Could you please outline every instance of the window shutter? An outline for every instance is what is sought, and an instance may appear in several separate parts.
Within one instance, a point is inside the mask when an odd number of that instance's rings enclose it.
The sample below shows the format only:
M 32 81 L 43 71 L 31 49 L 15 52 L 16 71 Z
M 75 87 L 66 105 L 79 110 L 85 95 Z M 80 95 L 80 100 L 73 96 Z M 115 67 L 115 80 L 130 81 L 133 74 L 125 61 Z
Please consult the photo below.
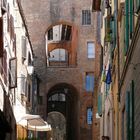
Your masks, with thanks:
M 125 46 L 124 50 L 125 54 L 126 55 L 129 45 L 129 0 L 126 0 L 125 3 Z
M 99 116 L 102 116 L 102 95 L 100 95 L 102 94 L 98 95 L 98 112 Z
M 92 0 L 92 10 L 95 11 L 100 11 L 101 0 Z
M 130 122 L 130 93 L 128 90 L 126 93 L 126 134 L 127 140 L 130 140 L 130 132 L 129 134 L 130 130 L 129 132 Z
M 106 17 L 105 20 L 105 42 L 110 42 L 111 40 L 111 31 L 112 33 L 111 28 L 111 16 L 110 15 Z
M 4 51 L 3 58 L 3 67 L 4 81 L 6 85 L 7 83 L 7 53 L 8 52 Z
M 21 46 L 22 44 L 22 58 L 25 59 L 26 59 L 26 37 L 24 36 L 22 36 L 21 40 L 22 42 Z
M 10 15 L 10 36 L 11 40 L 14 40 L 14 19 L 12 15 Z
M 129 126 L 130 132 L 130 140 L 134 140 L 134 81 L 132 80 L 130 84 L 130 128 Z
M 136 3 L 137 13 L 140 9 L 140 0 L 136 0 Z
M 3 57 L 3 20 L 1 16 L 0 19 L 0 57 Z
M 17 58 L 12 58 L 11 60 L 10 58 L 9 65 L 9 87 L 11 88 L 15 88 L 17 84 Z
M 27 94 L 26 91 L 26 83 L 27 85 L 25 75 L 21 74 L 21 94 L 26 95 Z
M 132 38 L 133 28 L 133 0 L 129 0 L 129 16 L 130 14 L 129 18 L 129 22 L 130 30 L 129 28 L 130 38 Z

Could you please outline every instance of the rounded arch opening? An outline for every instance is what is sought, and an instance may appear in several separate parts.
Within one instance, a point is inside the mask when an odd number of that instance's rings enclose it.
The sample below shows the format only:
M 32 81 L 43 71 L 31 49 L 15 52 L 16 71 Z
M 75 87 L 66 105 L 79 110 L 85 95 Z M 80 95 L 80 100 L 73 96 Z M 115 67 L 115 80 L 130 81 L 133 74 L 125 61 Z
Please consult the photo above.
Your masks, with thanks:
M 76 52 L 78 37 L 78 31 L 76 26 L 67 22 L 60 22 L 53 24 L 49 26 L 45 34 L 46 44 L 46 50 L 47 62 L 47 66 L 68 66 L 75 65 L 76 63 Z M 54 49 L 64 49 L 66 53 L 61 53 L 61 57 L 66 58 L 68 59 L 65 59 L 65 63 L 60 60 L 59 63 L 55 61 L 50 54 L 51 54 Z M 56 51 L 55 55 L 52 55 L 56 57 L 60 55 L 60 51 Z
M 54 86 L 48 91 L 47 98 L 47 115 L 48 117 L 50 113 L 54 112 L 58 112 L 62 114 L 65 117 L 66 121 L 66 139 L 64 140 L 72 140 L 70 139 L 77 140 L 78 138 L 79 127 L 78 114 L 78 110 L 79 106 L 78 105 L 78 101 L 79 97 L 78 96 L 78 92 L 74 86 L 65 83 L 61 83 Z

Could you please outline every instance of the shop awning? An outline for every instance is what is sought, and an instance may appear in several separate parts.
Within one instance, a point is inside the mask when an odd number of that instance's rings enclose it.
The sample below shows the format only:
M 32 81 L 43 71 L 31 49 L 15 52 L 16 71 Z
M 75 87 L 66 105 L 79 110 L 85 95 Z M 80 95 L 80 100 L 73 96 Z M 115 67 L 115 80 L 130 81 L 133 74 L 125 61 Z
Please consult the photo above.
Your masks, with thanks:
M 40 117 L 42 116 L 36 115 L 25 114 L 25 115 L 21 117 L 17 123 L 19 125 L 20 125 L 29 130 L 36 131 L 51 131 L 51 126 L 45 121 Z

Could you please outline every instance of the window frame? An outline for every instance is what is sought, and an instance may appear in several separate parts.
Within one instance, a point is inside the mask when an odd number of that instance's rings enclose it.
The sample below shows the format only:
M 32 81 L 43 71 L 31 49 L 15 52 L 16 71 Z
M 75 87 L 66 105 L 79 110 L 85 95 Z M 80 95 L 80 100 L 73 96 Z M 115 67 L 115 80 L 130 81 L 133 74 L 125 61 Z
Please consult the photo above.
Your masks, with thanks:
M 95 49 L 96 45 L 95 47 L 95 42 L 93 41 L 87 41 L 87 56 L 88 59 L 95 59 L 96 56 L 94 55 L 96 54 Z M 88 48 L 92 46 L 90 46 L 88 44 L 92 43 L 93 45 L 93 46 L 92 50 L 93 48 L 93 52 L 91 53 L 89 53 L 90 48 Z M 91 55 L 93 56 L 90 56 Z
M 82 25 L 91 25 L 91 10 L 82 10 Z
M 88 121 L 86 121 L 88 125 L 92 125 L 93 121 L 93 107 L 91 106 L 89 107 L 87 107 L 86 112 L 86 120 Z M 91 112 L 88 112 L 89 111 Z M 89 115 L 89 113 L 90 113 L 90 114 Z M 90 120 L 89 121 L 89 119 L 90 119 Z
M 86 74 L 85 74 L 85 90 L 86 90 L 86 92 L 94 92 L 94 82 L 95 80 L 94 80 L 95 76 L 94 76 L 94 72 L 86 72 Z M 87 84 L 90 84 L 90 85 L 87 85 Z M 87 76 L 89 76 L 89 78 Z M 92 77 L 91 77 L 92 76 Z M 93 79 L 92 79 L 93 78 Z M 93 81 L 92 80 L 93 80 Z M 93 85 L 92 85 L 93 84 Z

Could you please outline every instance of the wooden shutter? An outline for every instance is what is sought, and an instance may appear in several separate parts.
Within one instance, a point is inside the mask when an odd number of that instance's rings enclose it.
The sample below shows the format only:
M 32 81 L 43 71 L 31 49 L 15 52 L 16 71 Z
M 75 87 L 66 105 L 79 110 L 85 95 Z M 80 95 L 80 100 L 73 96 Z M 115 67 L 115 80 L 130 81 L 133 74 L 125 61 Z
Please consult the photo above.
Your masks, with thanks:
M 3 57 L 3 20 L 1 16 L 0 19 L 0 57 Z
M 13 58 L 9 60 L 9 87 L 11 88 L 15 88 L 17 85 L 17 58 Z
M 102 116 L 102 95 L 100 95 L 102 94 L 98 95 L 98 112 L 99 116 Z
M 133 0 L 129 0 L 129 30 L 130 38 L 132 38 L 133 28 Z
M 12 15 L 10 15 L 10 36 L 11 40 L 14 40 L 14 19 Z
M 130 93 L 128 90 L 126 93 L 126 136 L 127 138 L 125 139 L 130 140 L 130 132 L 129 134 L 130 130 L 129 132 L 130 122 Z
M 92 0 L 92 10 L 95 11 L 100 11 L 101 0 Z
M 2 61 L 3 65 L 3 69 L 4 79 L 5 84 L 7 84 L 7 53 L 5 49 L 3 56 L 3 63 Z
M 125 54 L 126 55 L 129 45 L 129 0 L 126 0 L 125 3 L 125 46 L 124 50 Z
M 21 39 L 22 45 L 21 43 L 22 49 L 22 58 L 25 59 L 26 59 L 26 37 L 24 36 L 23 35 Z
M 129 130 L 130 136 L 130 140 L 134 140 L 134 81 L 132 80 L 130 84 L 130 123 Z
M 112 17 L 110 15 L 106 17 L 105 20 L 105 42 L 110 42 L 111 40 L 111 31 L 112 33 L 111 28 L 111 19 Z
M 26 90 L 27 86 L 27 83 L 25 75 L 21 74 L 21 80 L 20 84 L 21 82 L 20 88 L 21 86 L 21 94 L 26 95 L 28 94 L 26 92 L 27 88 Z
M 136 0 L 136 3 L 137 13 L 140 9 L 140 0 Z

